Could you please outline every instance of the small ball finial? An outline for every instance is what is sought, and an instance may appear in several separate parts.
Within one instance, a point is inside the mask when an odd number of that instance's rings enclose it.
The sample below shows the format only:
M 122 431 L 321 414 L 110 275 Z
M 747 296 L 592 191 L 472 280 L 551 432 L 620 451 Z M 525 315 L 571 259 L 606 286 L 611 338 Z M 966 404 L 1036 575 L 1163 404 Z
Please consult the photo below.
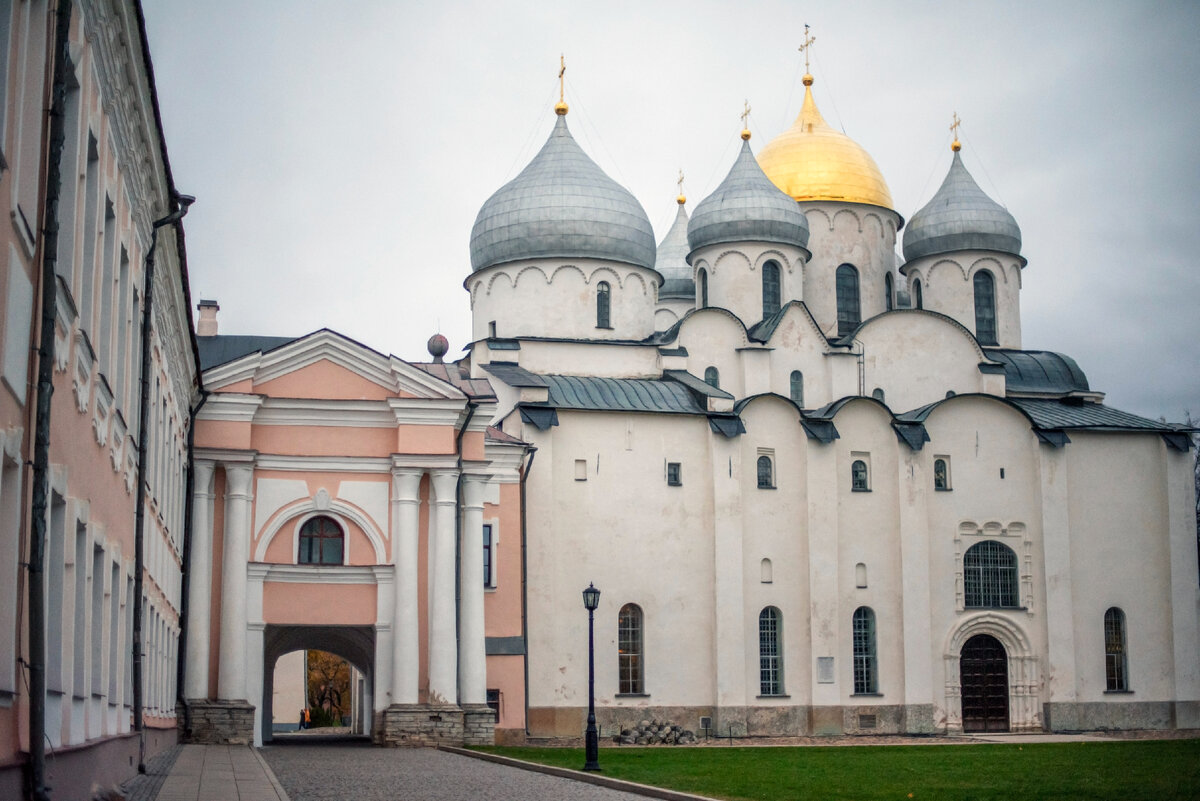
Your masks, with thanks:
M 802 77 L 802 82 L 804 86 L 809 87 L 813 86 L 814 79 L 813 75 L 809 73 L 805 73 Z
M 684 205 L 686 202 L 686 196 L 682 194 L 677 196 L 677 203 L 680 205 Z
M 741 139 L 747 141 L 751 140 L 751 132 L 748 128 L 741 131 Z
M 564 116 L 568 113 L 569 107 L 567 103 L 561 101 L 556 103 L 554 108 L 556 115 L 560 116 Z
M 435 363 L 442 363 L 443 359 L 449 348 L 448 340 L 442 334 L 438 333 L 430 337 L 427 343 L 427 348 Z
M 951 144 L 951 148 L 953 152 L 959 152 L 962 146 L 959 140 L 955 139 Z

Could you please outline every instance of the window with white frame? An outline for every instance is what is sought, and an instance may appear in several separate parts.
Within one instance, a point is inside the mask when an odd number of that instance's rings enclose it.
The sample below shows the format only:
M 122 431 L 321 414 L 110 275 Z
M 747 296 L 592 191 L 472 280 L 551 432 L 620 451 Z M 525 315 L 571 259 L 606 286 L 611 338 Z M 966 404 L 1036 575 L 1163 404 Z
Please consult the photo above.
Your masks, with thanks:
M 1125 616 L 1121 608 L 1111 607 L 1104 614 L 1104 630 L 1106 677 L 1106 690 L 1112 692 L 1121 692 L 1129 690 L 1128 675 Z
M 854 612 L 852 629 L 853 645 L 853 681 L 855 694 L 873 694 L 878 692 L 878 677 L 876 647 L 876 636 L 875 615 L 872 609 L 865 607 L 860 607 Z
M 494 530 L 492 524 L 486 523 L 482 525 L 483 563 L 483 581 L 485 589 L 492 589 L 496 587 L 495 547 Z
M 770 606 L 762 610 L 759 617 L 760 679 L 760 696 L 783 695 L 782 627 L 781 614 L 777 608 Z
M 951 489 L 950 476 L 950 457 L 940 455 L 935 457 L 934 462 L 934 488 L 938 491 L 948 491 Z
M 344 564 L 345 536 L 341 526 L 331 518 L 324 516 L 317 516 L 306 521 L 301 528 L 299 535 L 297 563 L 304 564 L 339 565 Z
M 775 488 L 775 477 L 773 459 L 773 451 L 766 451 L 760 449 L 756 464 L 757 482 L 757 487 L 761 489 L 771 489 Z
M 630 603 L 623 606 L 619 612 L 618 629 L 619 673 L 619 694 L 644 694 L 644 673 L 643 650 L 644 646 L 643 629 L 643 613 L 638 605 Z
M 870 491 L 870 481 L 869 460 L 865 454 L 852 454 L 853 458 L 851 466 L 851 489 L 855 492 L 866 492 Z

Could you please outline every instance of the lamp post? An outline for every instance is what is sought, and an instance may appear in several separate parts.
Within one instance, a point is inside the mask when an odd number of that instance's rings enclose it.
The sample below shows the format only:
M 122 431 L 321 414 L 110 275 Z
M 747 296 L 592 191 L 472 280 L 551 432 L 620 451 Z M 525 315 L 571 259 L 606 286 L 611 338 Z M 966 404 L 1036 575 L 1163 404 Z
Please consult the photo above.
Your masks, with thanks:
M 589 630 L 588 701 L 588 715 L 585 736 L 585 764 L 582 770 L 589 771 L 601 771 L 598 761 L 598 733 L 596 724 L 594 700 L 594 612 L 598 606 L 600 594 L 600 590 L 596 589 L 593 584 L 589 583 L 589 587 L 583 591 L 584 605 L 589 614 Z

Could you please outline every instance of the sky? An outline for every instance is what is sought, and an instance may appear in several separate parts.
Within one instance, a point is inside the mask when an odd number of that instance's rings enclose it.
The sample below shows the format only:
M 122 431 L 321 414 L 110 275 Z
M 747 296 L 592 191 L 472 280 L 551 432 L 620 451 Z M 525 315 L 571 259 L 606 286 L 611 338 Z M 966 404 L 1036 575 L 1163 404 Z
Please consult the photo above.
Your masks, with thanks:
M 691 209 L 720 183 L 736 156 L 745 101 L 755 152 L 792 124 L 802 100 L 804 24 L 811 25 L 814 96 L 823 116 L 874 156 L 906 221 L 930 199 L 950 166 L 951 114 L 958 112 L 965 164 L 985 191 L 1014 215 L 1023 232 L 1022 346 L 1068 353 L 1112 406 L 1172 422 L 1200 414 L 1200 97 L 1200 4 L 1192 2 L 810 2 L 806 0 L 519 2 L 316 0 L 142 0 L 168 149 L 177 189 L 198 199 L 185 220 L 192 297 L 218 300 L 221 333 L 298 336 L 326 326 L 401 359 L 427 361 L 426 340 L 441 331 L 457 355 L 470 339 L 469 234 L 479 207 L 530 160 L 553 129 L 560 55 L 565 57 L 569 125 L 585 151 L 643 204 L 660 240 L 675 216 L 678 171 Z

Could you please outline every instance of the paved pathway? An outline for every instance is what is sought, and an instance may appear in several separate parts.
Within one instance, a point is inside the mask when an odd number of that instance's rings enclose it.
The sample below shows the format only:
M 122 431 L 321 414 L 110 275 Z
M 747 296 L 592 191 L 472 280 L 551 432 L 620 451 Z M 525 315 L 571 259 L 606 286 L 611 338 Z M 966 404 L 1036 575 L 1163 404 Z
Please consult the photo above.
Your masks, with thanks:
M 288 797 L 278 785 L 258 752 L 247 746 L 183 745 L 157 795 L 157 801 L 288 801 Z
M 399 798 L 408 801 L 561 801 L 645 801 L 641 796 L 426 748 L 385 749 L 363 744 L 303 743 L 264 746 L 261 752 L 292 801 L 394 801 Z

